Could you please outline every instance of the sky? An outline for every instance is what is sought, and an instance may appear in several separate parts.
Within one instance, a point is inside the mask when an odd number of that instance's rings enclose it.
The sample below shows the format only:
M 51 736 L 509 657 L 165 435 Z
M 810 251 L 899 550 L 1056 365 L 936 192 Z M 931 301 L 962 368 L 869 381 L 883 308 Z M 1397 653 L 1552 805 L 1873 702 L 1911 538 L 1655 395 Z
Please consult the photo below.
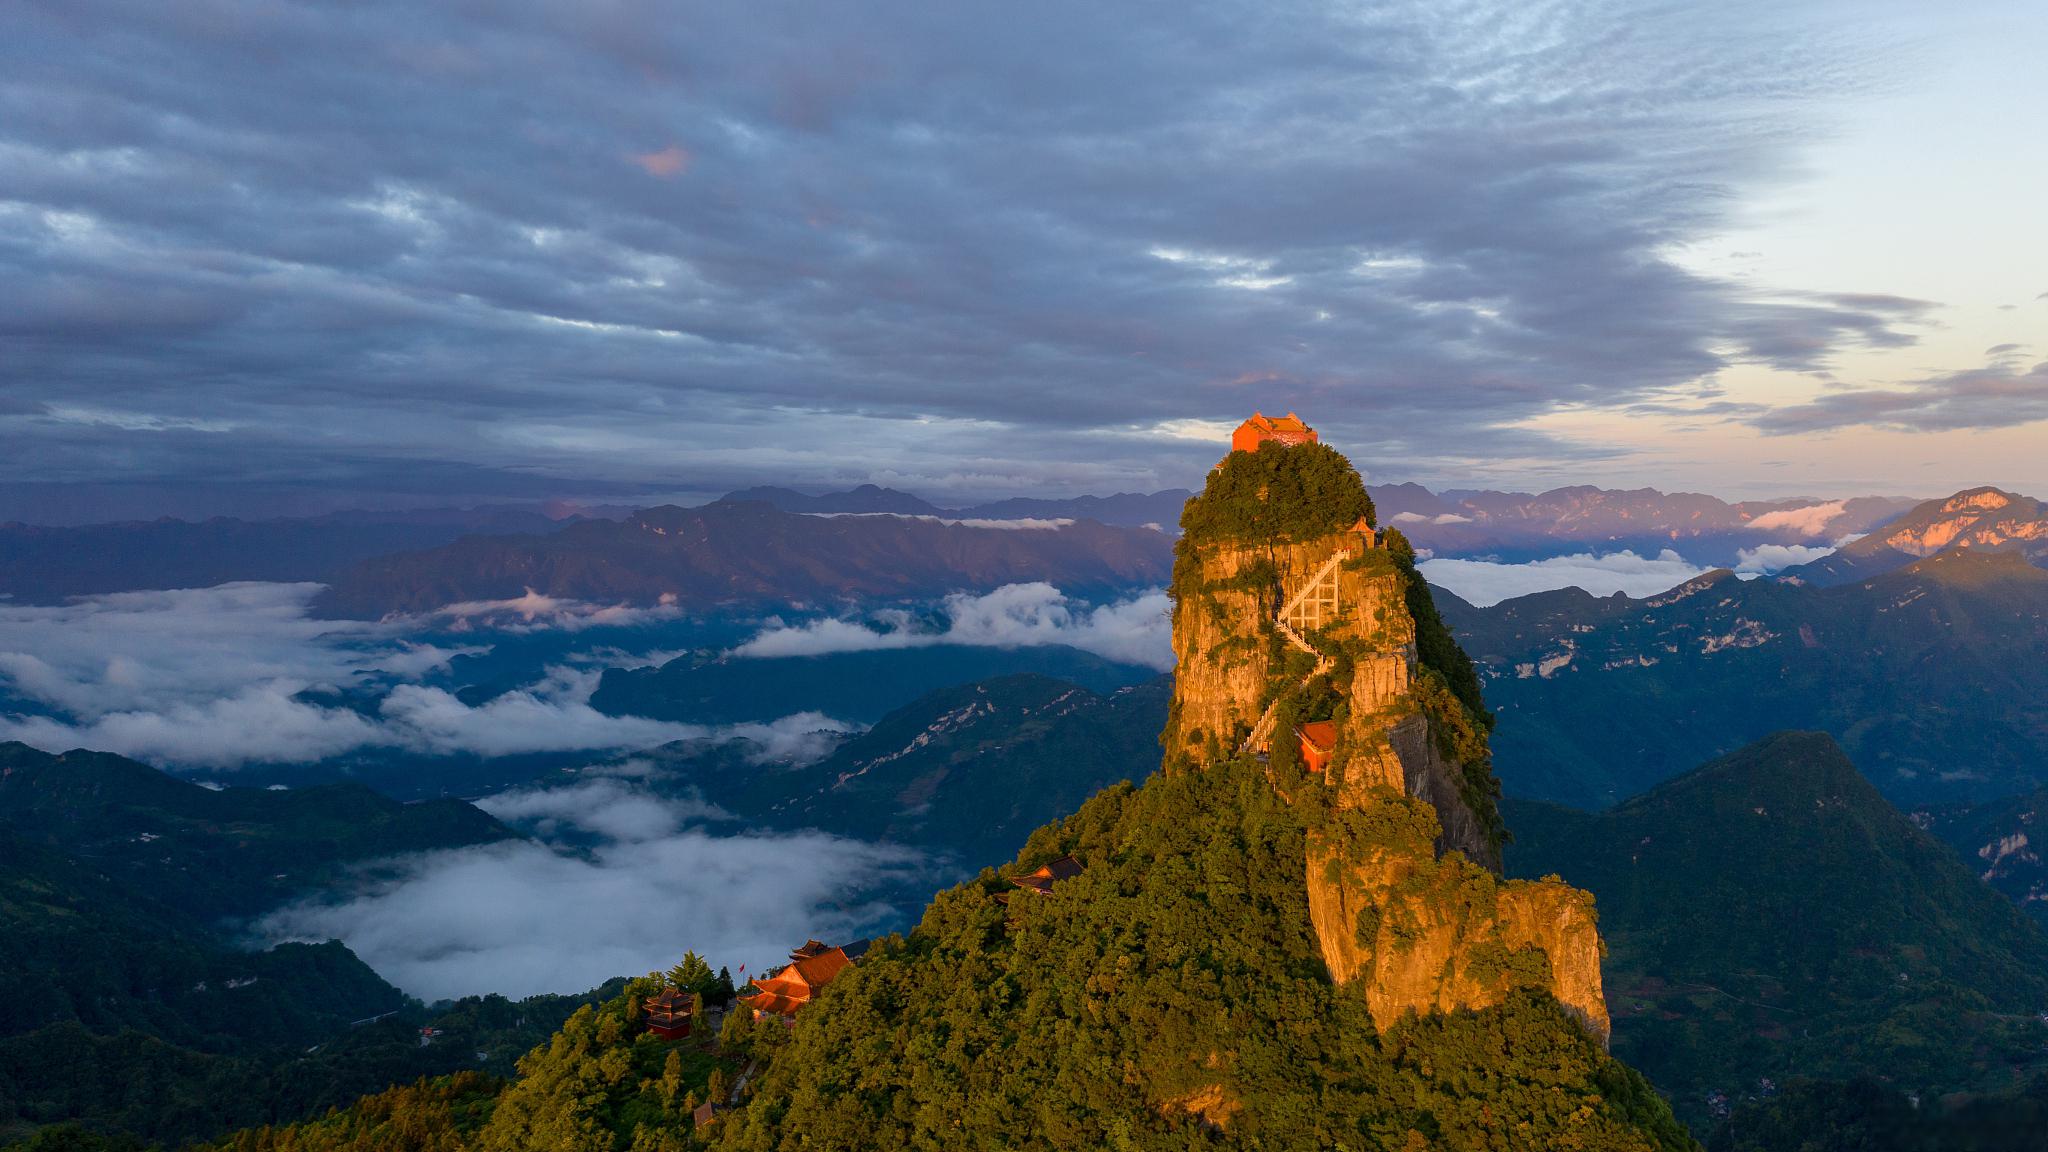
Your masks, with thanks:
M 633 2 L 307 5 L 210 0 L 179 4 L 23 1 L 0 20 L 0 518 L 97 491 L 128 515 L 535 498 L 690 498 L 764 481 L 820 489 L 871 481 L 956 501 L 1197 485 L 1232 425 L 1253 409 L 1300 411 L 1375 480 L 1533 489 L 1582 482 L 1746 495 L 1941 494 L 1978 483 L 2048 493 L 2048 154 L 2025 129 L 2048 98 L 2048 14 L 2026 0 L 1723 3 L 1514 2 L 941 5 Z

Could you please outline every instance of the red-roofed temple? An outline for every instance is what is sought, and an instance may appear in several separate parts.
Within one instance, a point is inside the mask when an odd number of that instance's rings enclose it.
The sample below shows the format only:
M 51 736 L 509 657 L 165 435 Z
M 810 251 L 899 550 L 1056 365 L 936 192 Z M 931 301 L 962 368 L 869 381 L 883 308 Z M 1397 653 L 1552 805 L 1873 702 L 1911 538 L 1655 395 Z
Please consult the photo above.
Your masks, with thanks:
M 854 966 L 867 950 L 870 942 L 863 940 L 839 947 L 829 947 L 816 940 L 810 940 L 792 952 L 790 964 L 753 982 L 754 992 L 737 998 L 753 1010 L 756 1019 L 772 1016 L 789 1020 L 820 990 L 846 969 Z
M 1254 416 L 1242 423 L 1232 434 L 1231 451 L 1257 451 L 1261 445 L 1269 441 L 1288 446 L 1319 442 L 1318 434 L 1292 411 L 1280 418 L 1269 418 L 1255 411 Z
M 665 1041 L 690 1036 L 692 1027 L 691 996 L 674 988 L 664 988 L 659 994 L 645 1001 L 648 1030 Z

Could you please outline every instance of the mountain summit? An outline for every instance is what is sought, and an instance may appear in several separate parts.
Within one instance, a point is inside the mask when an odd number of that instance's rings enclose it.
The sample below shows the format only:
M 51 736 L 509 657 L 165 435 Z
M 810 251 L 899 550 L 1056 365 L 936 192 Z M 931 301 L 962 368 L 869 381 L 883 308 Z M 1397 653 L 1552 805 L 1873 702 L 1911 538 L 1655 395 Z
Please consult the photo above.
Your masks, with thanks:
M 1591 898 L 1561 884 L 1498 882 L 1502 830 L 1488 748 L 1490 727 L 1473 666 L 1445 629 L 1403 536 L 1375 529 L 1373 503 L 1345 457 L 1315 442 L 1231 453 L 1184 512 L 1174 580 L 1175 695 L 1164 735 L 1168 771 L 1191 771 L 1233 757 L 1260 756 L 1275 787 L 1314 815 L 1304 872 L 1320 950 L 1334 980 L 1359 983 L 1383 1028 L 1404 1015 L 1492 1005 L 1522 983 L 1540 987 L 1574 1010 L 1603 1038 L 1607 1027 Z
M 1885 525 L 1850 542 L 1828 557 L 1786 570 L 1780 577 L 1825 586 L 1867 579 L 1955 549 L 2013 552 L 2036 564 L 2048 564 L 2048 503 L 1988 486 L 1961 491 L 1947 498 L 1923 502 Z

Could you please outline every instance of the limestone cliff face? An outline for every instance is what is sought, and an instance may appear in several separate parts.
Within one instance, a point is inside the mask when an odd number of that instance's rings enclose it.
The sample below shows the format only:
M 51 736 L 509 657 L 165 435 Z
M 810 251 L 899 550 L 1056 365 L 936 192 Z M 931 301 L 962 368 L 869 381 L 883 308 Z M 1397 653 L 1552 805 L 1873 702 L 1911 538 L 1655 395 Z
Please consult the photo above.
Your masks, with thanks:
M 1289 683 L 1289 647 L 1273 623 L 1278 610 L 1340 549 L 1352 557 L 1337 567 L 1334 610 L 1315 642 L 1344 655 L 1335 672 L 1350 672 L 1338 689 L 1345 702 L 1337 755 L 1326 780 L 1340 803 L 1357 807 L 1385 789 L 1425 799 L 1436 809 L 1442 830 L 1441 851 L 1457 850 L 1495 869 L 1499 859 L 1488 830 L 1463 798 L 1458 782 L 1464 768 L 1442 754 L 1436 732 L 1414 692 L 1417 660 L 1415 622 L 1406 605 L 1402 573 L 1383 548 L 1369 547 L 1357 533 L 1342 532 L 1309 541 L 1268 547 L 1184 544 L 1174 580 L 1179 596 L 1172 625 L 1176 664 L 1175 699 L 1163 743 L 1198 763 L 1235 752 L 1256 726 L 1277 685 Z M 1295 663 L 1313 660 L 1295 653 Z
M 1516 987 L 1540 987 L 1578 1014 L 1603 1041 L 1610 1032 L 1601 981 L 1601 952 L 1591 895 L 1558 882 L 1507 881 L 1459 856 L 1436 857 L 1430 847 L 1428 811 L 1417 801 L 1406 801 L 1409 811 L 1376 812 L 1379 833 L 1394 832 L 1377 842 L 1326 836 L 1313 839 L 1307 859 L 1310 912 L 1333 981 L 1362 983 L 1375 1022 L 1385 1029 L 1405 1016 L 1497 1005 Z M 1389 795 L 1383 803 L 1396 810 L 1405 802 Z
M 1312 917 L 1332 979 L 1362 982 L 1375 1022 L 1388 1027 L 1405 1015 L 1491 1006 L 1522 985 L 1547 989 L 1604 1039 L 1609 1024 L 1600 983 L 1600 947 L 1590 895 L 1558 883 L 1501 881 L 1495 832 L 1470 801 L 1474 776 L 1486 778 L 1482 728 L 1475 765 L 1459 761 L 1442 679 L 1426 683 L 1405 582 L 1419 578 L 1365 534 L 1340 531 L 1316 538 L 1271 544 L 1184 539 L 1176 568 L 1173 638 L 1178 661 L 1174 704 L 1163 739 L 1172 763 L 1190 768 L 1295 738 L 1276 721 L 1298 707 L 1322 709 L 1336 725 L 1336 747 L 1325 772 L 1309 775 L 1302 801 L 1328 805 L 1330 816 L 1312 838 L 1305 865 Z M 1275 619 L 1321 573 L 1320 612 L 1295 615 L 1291 638 Z M 1328 561 L 1341 550 L 1351 554 L 1331 571 Z

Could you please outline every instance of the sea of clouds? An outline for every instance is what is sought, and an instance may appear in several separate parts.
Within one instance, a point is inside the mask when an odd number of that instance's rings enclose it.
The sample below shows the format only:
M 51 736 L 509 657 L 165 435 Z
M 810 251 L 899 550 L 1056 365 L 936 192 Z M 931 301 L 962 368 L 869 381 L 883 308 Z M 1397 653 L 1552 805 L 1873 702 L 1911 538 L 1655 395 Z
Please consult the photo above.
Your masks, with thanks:
M 1172 667 L 1170 603 L 1164 589 L 1152 589 L 1122 601 L 1096 606 L 1070 599 L 1050 583 L 1037 582 L 1008 585 L 985 594 L 957 594 L 946 598 L 941 607 L 942 624 L 935 627 L 917 614 L 891 608 L 858 616 L 821 618 L 797 624 L 773 624 L 732 650 L 738 657 L 783 657 L 949 645 L 1004 647 L 1068 645 L 1120 662 L 1168 670 Z
M 82 747 L 119 753 L 167 767 L 231 769 L 252 763 L 309 763 L 365 749 L 482 757 L 645 748 L 680 739 L 743 739 L 758 742 L 766 757 L 814 746 L 816 733 L 847 732 L 848 726 L 812 713 L 789 717 L 773 724 L 716 728 L 600 713 L 588 704 L 606 663 L 648 663 L 660 657 L 603 652 L 547 668 L 538 679 L 478 705 L 467 704 L 446 688 L 419 682 L 460 654 L 487 652 L 490 630 L 522 633 L 549 627 L 570 631 L 653 618 L 664 609 L 624 609 L 541 597 L 453 606 L 425 620 L 368 623 L 314 619 L 306 610 L 318 584 L 238 583 L 203 589 L 122 593 L 82 598 L 61 606 L 0 605 L 0 687 L 10 699 L 0 705 L 0 736 L 54 752 Z M 368 692 L 368 705 L 344 706 L 302 693 Z
M 513 996 L 586 990 L 610 978 L 667 968 L 689 948 L 734 971 L 761 972 L 807 937 L 843 942 L 899 920 L 902 911 L 882 890 L 919 870 L 920 857 L 908 849 L 812 832 L 767 834 L 739 829 L 721 812 L 700 802 L 656 795 L 631 778 L 601 777 L 562 787 L 520 789 L 485 799 L 480 806 L 534 839 L 421 854 L 398 861 L 361 887 L 287 905 L 252 925 L 257 942 L 340 939 L 386 979 L 426 1001 L 492 992 Z
M 564 786 L 519 788 L 481 799 L 478 805 L 531 838 L 381 862 L 358 884 L 279 908 L 250 927 L 250 942 L 341 939 L 395 985 L 429 1000 L 475 993 L 571 992 L 674 963 L 685 948 L 756 971 L 807 937 L 840 940 L 901 923 L 904 893 L 929 890 L 924 861 L 907 849 L 813 832 L 771 833 L 745 827 L 713 807 L 658 789 L 660 769 L 632 752 L 683 738 L 746 742 L 746 761 L 804 761 L 823 756 L 853 727 L 810 711 L 766 723 L 715 726 L 600 714 L 589 702 L 606 666 L 658 663 L 675 652 L 619 650 L 620 639 L 674 640 L 657 627 L 679 619 L 675 607 L 623 608 L 537 596 L 457 605 L 415 619 L 366 622 L 315 619 L 307 609 L 318 585 L 242 583 L 206 589 L 93 595 L 58 606 L 0 604 L 0 735 L 56 752 L 81 747 L 120 753 L 173 769 L 221 772 L 252 764 L 308 764 L 367 749 L 495 758 L 536 752 L 611 754 Z M 735 658 L 958 644 L 1016 647 L 1067 644 L 1131 663 L 1170 667 L 1167 598 L 1157 590 L 1103 606 L 1072 600 L 1048 584 L 1025 584 L 950 598 L 930 609 L 769 625 L 738 647 Z M 544 631 L 570 637 L 534 680 L 479 704 L 464 702 L 445 677 L 451 660 Z
M 1484 607 L 1512 598 L 1572 586 L 1602 597 L 1621 592 L 1635 599 L 1662 593 L 1710 570 L 1667 548 L 1651 558 L 1629 550 L 1604 554 L 1582 553 L 1511 564 L 1481 559 L 1432 558 L 1421 561 L 1417 568 L 1432 585 L 1445 589 L 1473 605 Z M 1756 578 L 1825 557 L 1855 537 L 1847 537 L 1830 546 L 1766 544 L 1739 550 L 1735 573 L 1744 578 Z

